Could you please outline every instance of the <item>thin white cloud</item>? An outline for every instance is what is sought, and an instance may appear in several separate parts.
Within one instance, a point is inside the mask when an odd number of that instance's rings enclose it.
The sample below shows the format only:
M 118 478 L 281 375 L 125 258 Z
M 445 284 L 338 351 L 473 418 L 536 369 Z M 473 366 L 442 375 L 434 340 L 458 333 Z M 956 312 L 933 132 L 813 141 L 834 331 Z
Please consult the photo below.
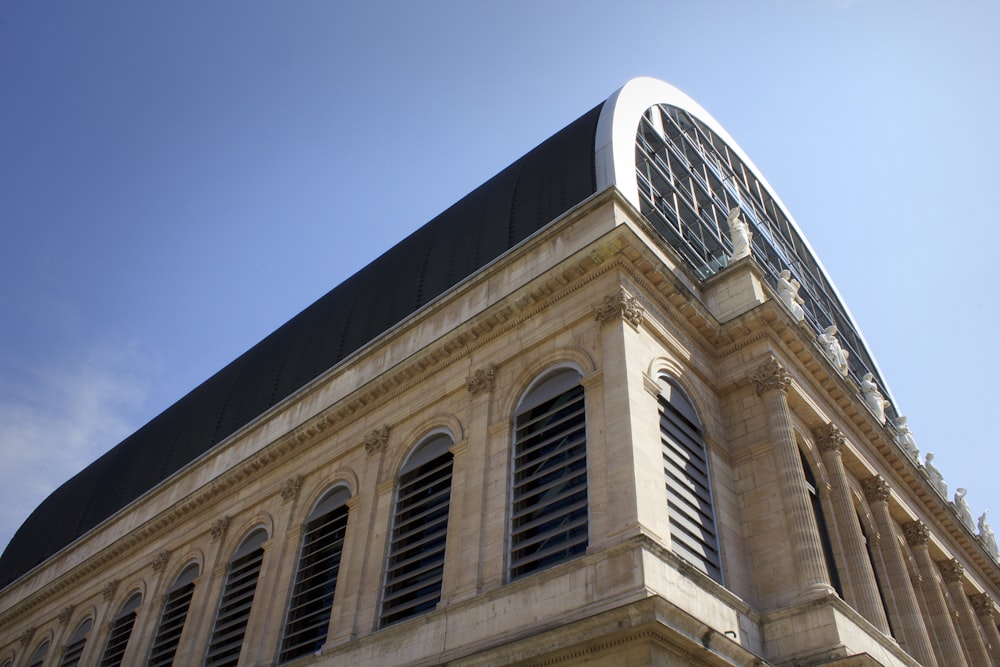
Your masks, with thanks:
M 91 353 L 69 367 L 35 369 L 28 374 L 13 393 L 8 385 L 0 395 L 14 398 L 0 399 L 0 450 L 4 463 L 0 468 L 0 545 L 5 547 L 19 526 L 48 494 L 138 427 L 154 364 L 133 346 L 126 345 Z

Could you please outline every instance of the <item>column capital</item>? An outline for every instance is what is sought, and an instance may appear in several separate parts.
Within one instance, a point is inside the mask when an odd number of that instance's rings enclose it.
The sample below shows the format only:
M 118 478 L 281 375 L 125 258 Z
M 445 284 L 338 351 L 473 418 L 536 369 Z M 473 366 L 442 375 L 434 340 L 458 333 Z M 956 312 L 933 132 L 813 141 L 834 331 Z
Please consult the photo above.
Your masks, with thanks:
M 164 550 L 159 552 L 151 563 L 151 566 L 154 572 L 160 572 L 164 570 L 169 561 L 171 554 L 171 550 Z
M 772 357 L 759 367 L 756 372 L 750 375 L 749 379 L 754 385 L 757 395 L 762 396 L 767 393 L 774 391 L 778 391 L 786 394 L 791 384 L 791 377 L 787 370 L 773 357 Z
M 72 617 L 73 613 L 75 609 L 75 605 L 66 605 L 60 612 L 58 616 L 58 620 L 60 625 L 66 625 Z
M 977 594 L 969 597 L 976 616 L 983 618 L 992 618 L 996 615 L 994 602 L 986 593 Z
M 927 546 L 929 539 L 929 529 L 921 521 L 912 521 L 902 526 L 907 543 L 911 546 Z
M 385 449 L 388 441 L 391 429 L 389 425 L 385 424 L 380 428 L 374 429 L 364 437 L 364 446 L 366 451 L 369 456 L 373 455 Z
M 846 437 L 835 424 L 829 423 L 817 428 L 813 430 L 814 437 L 821 452 L 829 452 L 840 453 L 846 444 Z
M 870 503 L 883 502 L 887 502 L 891 496 L 891 488 L 887 481 L 877 475 L 861 481 L 863 491 L 866 499 Z
M 474 396 L 480 393 L 491 393 L 495 387 L 496 366 L 491 363 L 485 367 L 478 369 L 466 378 L 466 384 L 468 392 Z
M 941 572 L 942 577 L 945 583 L 951 583 L 960 582 L 964 573 L 964 567 L 955 558 L 948 561 L 938 562 L 937 564 Z
M 630 294 L 620 284 L 617 292 L 612 295 L 604 296 L 604 304 L 593 307 L 595 320 L 603 325 L 621 318 L 637 329 L 643 322 L 645 311 L 636 298 Z
M 296 499 L 302 486 L 304 479 L 303 475 L 299 474 L 285 480 L 281 485 L 279 492 L 283 503 L 286 503 Z

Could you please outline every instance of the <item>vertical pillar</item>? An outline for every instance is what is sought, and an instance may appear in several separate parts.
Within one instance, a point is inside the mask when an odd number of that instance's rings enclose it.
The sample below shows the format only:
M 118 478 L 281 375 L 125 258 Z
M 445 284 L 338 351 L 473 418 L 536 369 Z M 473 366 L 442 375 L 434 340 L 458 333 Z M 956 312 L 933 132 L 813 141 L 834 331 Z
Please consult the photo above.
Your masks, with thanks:
M 479 510 L 482 502 L 481 473 L 475 474 L 469 472 L 469 444 L 468 439 L 453 443 L 450 449 L 453 457 L 452 466 L 451 496 L 444 559 L 440 607 L 474 596 L 476 592 L 477 564 L 480 559 L 479 544 Z
M 969 662 L 973 667 L 992 667 L 993 663 L 990 657 L 968 598 L 964 591 L 962 583 L 964 568 L 957 560 L 952 560 L 938 564 L 942 576 L 958 615 L 956 621 L 957 628 L 964 644 Z
M 662 544 L 669 545 L 670 528 L 655 401 L 659 388 L 653 389 L 644 382 L 645 348 L 641 342 L 645 312 L 639 301 L 619 284 L 617 292 L 604 298 L 604 304 L 593 309 L 600 326 L 602 380 L 603 443 L 600 447 L 604 465 L 598 470 L 596 455 L 592 469 L 602 474 L 588 484 L 594 490 L 591 538 L 592 548 L 600 548 L 640 534 L 650 535 Z M 603 512 L 599 509 L 597 493 L 602 493 Z M 588 421 L 588 432 L 597 432 Z
M 175 664 L 198 664 L 204 660 L 207 645 L 228 565 L 227 554 L 224 550 L 226 534 L 231 520 L 229 516 L 223 516 L 211 523 L 208 532 L 211 545 L 206 549 L 205 561 L 201 564 L 184 629 L 182 633 L 182 639 L 174 659 Z
M 920 608 L 916 593 L 911 582 L 905 560 L 895 537 L 894 522 L 888 508 L 891 491 L 887 482 L 877 475 L 861 482 L 876 525 L 881 537 L 877 543 L 886 568 L 884 581 L 888 582 L 888 595 L 894 621 L 900 635 L 897 639 L 904 650 L 926 667 L 936 667 L 938 664 L 934 654 Z
M 846 561 L 843 574 L 847 601 L 878 629 L 887 634 L 889 629 L 865 543 L 850 494 L 848 481 L 842 458 L 842 449 L 846 441 L 845 437 L 835 424 L 829 424 L 814 431 L 815 438 L 831 479 L 831 498 L 836 522 L 840 528 L 841 546 Z
M 972 596 L 970 600 L 974 611 L 984 630 L 989 645 L 988 650 L 996 665 L 1000 665 L 1000 633 L 998 629 L 994 601 L 985 593 Z
M 780 490 L 796 565 L 796 584 L 801 594 L 832 593 L 825 566 L 824 558 L 803 472 L 800 455 L 794 437 L 786 394 L 791 384 L 789 373 L 772 357 L 749 377 L 765 406 L 768 428 L 776 464 Z
M 903 526 L 905 537 L 913 552 L 923 583 L 923 587 L 930 617 L 931 628 L 937 640 L 935 645 L 939 664 L 955 667 L 964 667 L 968 665 L 964 652 L 941 586 L 939 571 L 928 550 L 929 532 L 926 526 L 919 521 L 912 521 Z

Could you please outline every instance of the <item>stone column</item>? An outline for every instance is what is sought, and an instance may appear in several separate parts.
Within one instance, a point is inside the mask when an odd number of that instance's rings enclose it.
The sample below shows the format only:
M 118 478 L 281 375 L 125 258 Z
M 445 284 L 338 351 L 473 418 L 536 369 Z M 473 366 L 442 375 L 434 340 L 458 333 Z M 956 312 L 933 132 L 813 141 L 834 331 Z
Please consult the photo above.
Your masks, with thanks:
M 894 522 L 888 508 L 891 491 L 887 482 L 878 475 L 862 481 L 862 486 L 880 536 L 878 547 L 886 568 L 884 582 L 888 582 L 887 592 L 894 622 L 899 635 L 897 639 L 904 650 L 926 667 L 936 667 L 937 663 L 915 591 L 911 582 L 905 560 L 895 537 Z
M 935 646 L 939 664 L 951 667 L 966 667 L 968 664 L 941 585 L 939 571 L 928 549 L 929 532 L 926 526 L 919 521 L 912 521 L 903 526 L 905 537 L 913 552 L 921 578 L 930 617 L 930 625 L 937 640 Z
M 796 569 L 796 584 L 800 594 L 808 596 L 818 593 L 833 593 L 827 574 L 823 553 L 802 467 L 801 456 L 795 441 L 786 394 L 791 384 L 789 373 L 772 357 L 749 377 L 765 406 L 769 433 L 776 464 L 776 468 Z
M 887 634 L 889 629 L 865 543 L 850 494 L 849 485 L 842 458 L 842 449 L 846 441 L 845 437 L 835 424 L 829 424 L 814 431 L 814 435 L 831 480 L 831 497 L 836 523 L 840 529 L 841 547 L 846 561 L 843 574 L 847 601 L 878 629 Z
M 938 564 L 942 576 L 958 614 L 956 624 L 962 640 L 964 644 L 969 662 L 973 667 L 993 667 L 993 662 L 990 657 L 968 598 L 964 591 L 962 583 L 964 568 L 957 560 L 952 560 Z
M 987 638 L 989 644 L 988 648 L 994 662 L 1000 666 L 1000 631 L 997 626 L 995 606 L 993 600 L 985 593 L 972 596 L 970 600 L 975 614 L 979 619 Z

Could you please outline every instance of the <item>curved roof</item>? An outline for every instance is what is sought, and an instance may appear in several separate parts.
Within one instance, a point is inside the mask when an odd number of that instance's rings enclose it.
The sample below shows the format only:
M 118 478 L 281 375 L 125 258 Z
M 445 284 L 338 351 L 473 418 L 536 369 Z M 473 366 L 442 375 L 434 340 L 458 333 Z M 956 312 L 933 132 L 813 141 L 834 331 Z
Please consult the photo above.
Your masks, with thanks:
M 596 192 L 594 138 L 603 103 L 583 115 L 353 275 L 58 488 L 23 523 L 0 558 L 0 587 L 6 586 L 148 491 L 357 350 Z

